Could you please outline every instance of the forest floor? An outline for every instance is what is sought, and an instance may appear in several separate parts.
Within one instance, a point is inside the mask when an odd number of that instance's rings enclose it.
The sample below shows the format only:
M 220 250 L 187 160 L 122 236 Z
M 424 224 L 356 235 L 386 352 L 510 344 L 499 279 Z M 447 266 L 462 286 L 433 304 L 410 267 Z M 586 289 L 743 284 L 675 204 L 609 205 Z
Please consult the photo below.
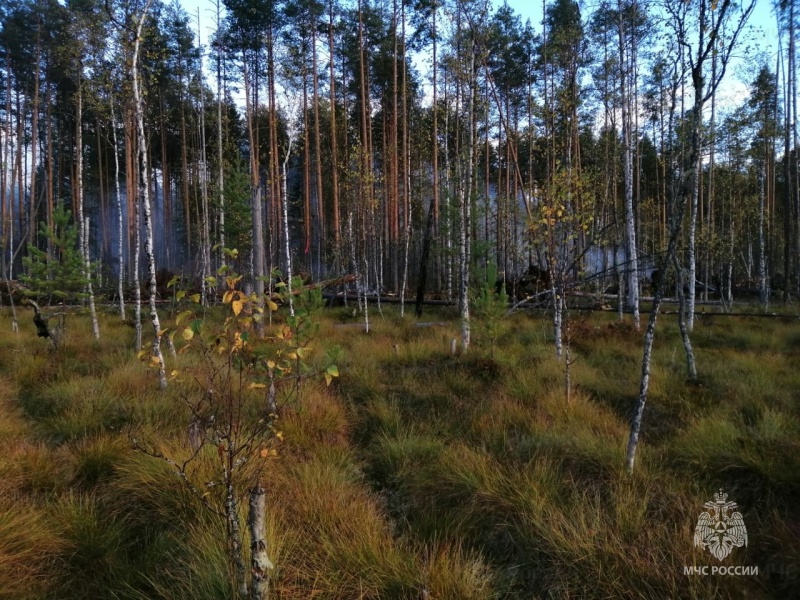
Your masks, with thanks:
M 455 600 L 501 598 L 792 598 L 800 591 L 800 321 L 796 318 L 702 317 L 692 336 L 700 379 L 687 383 L 681 342 L 674 317 L 662 316 L 657 335 L 650 391 L 634 475 L 623 469 L 630 416 L 638 391 L 643 335 L 611 314 L 572 315 L 572 400 L 565 401 L 563 366 L 554 356 L 551 327 L 543 314 L 517 314 L 504 321 L 493 349 L 480 323 L 473 325 L 475 344 L 465 356 L 450 356 L 450 342 L 459 329 L 452 309 L 437 310 L 423 319 L 445 323 L 424 327 L 399 318 L 396 307 L 383 307 L 383 319 L 373 307 L 371 332 L 338 325 L 358 322 L 347 308 L 324 311 L 310 361 L 321 360 L 323 349 L 335 347 L 340 376 L 328 387 L 322 379 L 305 381 L 301 394 L 280 410 L 278 458 L 266 458 L 259 475 L 267 491 L 268 549 L 274 565 L 271 598 Z M 71 316 L 66 342 L 57 352 L 36 336 L 29 309 L 20 309 L 20 333 L 11 333 L 9 312 L 0 313 L 0 598 L 107 599 L 219 599 L 234 597 L 226 560 L 225 522 L 202 506 L 167 463 L 133 448 L 132 437 L 145 438 L 177 455 L 186 450 L 188 384 L 176 377 L 162 393 L 152 370 L 135 358 L 132 329 L 110 314 L 101 315 L 102 341 L 93 343 L 87 316 Z M 694 528 L 704 504 L 721 488 L 739 506 L 749 539 L 722 562 L 693 545 Z M 188 351 L 169 361 L 167 368 L 189 373 L 200 359 Z M 758 575 L 710 574 L 717 565 L 758 568 Z M 685 567 L 707 565 L 709 575 L 685 575 Z

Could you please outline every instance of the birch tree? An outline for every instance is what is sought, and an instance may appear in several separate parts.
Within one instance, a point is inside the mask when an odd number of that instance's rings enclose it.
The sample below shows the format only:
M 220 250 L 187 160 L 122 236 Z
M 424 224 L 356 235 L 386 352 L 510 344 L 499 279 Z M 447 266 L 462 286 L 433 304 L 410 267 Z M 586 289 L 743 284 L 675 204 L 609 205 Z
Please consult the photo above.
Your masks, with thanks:
M 113 149 L 115 169 L 114 175 L 115 191 L 115 197 L 117 213 L 117 238 L 118 270 L 118 302 L 120 318 L 125 321 L 124 278 L 123 231 L 123 218 L 122 203 L 120 191 L 120 179 L 119 148 L 117 132 L 117 125 L 114 107 L 114 96 L 113 91 L 109 94 L 110 110 L 110 123 L 112 131 Z
M 636 16 L 636 3 L 623 8 L 622 0 L 618 0 L 617 20 L 619 56 L 621 74 L 620 81 L 620 95 L 623 138 L 623 164 L 626 263 L 627 280 L 626 284 L 628 305 L 633 311 L 634 326 L 638 330 L 640 326 L 639 303 L 639 268 L 633 200 L 634 195 L 633 166 L 634 141 L 632 127 L 633 123 L 631 95 L 633 72 L 631 65 L 631 55 L 635 50 L 633 36 L 628 30 L 636 26 L 626 18 L 625 12 L 632 12 Z
M 144 122 L 144 103 L 140 86 L 139 62 L 143 28 L 151 5 L 152 0 L 147 0 L 138 14 L 133 16 L 133 50 L 131 68 L 136 123 L 139 166 L 139 193 L 144 216 L 145 234 L 145 254 L 148 268 L 150 317 L 154 333 L 153 338 L 151 363 L 158 370 L 159 385 L 161 389 L 166 389 L 167 383 L 164 358 L 161 349 L 161 340 L 162 332 L 156 304 L 157 287 L 156 278 L 156 267 L 154 249 L 153 219 L 150 192 L 150 172 L 147 139 Z
M 649 387 L 652 352 L 655 339 L 655 329 L 665 289 L 665 273 L 675 249 L 681 231 L 686 205 L 690 200 L 694 203 L 698 190 L 702 143 L 701 133 L 704 104 L 715 91 L 724 75 L 739 36 L 755 6 L 755 0 L 751 1 L 737 12 L 736 5 L 730 0 L 696 0 L 679 5 L 667 4 L 666 8 L 678 42 L 686 51 L 694 97 L 689 116 L 690 132 L 690 142 L 680 179 L 678 195 L 674 200 L 669 236 L 666 251 L 659 262 L 660 276 L 657 283 L 645 337 L 639 391 L 632 420 L 626 455 L 626 465 L 629 472 L 633 471 Z M 714 51 L 718 53 L 719 67 L 716 78 L 706 81 L 705 69 Z M 716 17 L 712 20 L 710 14 L 716 10 Z M 692 22 L 697 24 L 694 30 L 690 30 Z

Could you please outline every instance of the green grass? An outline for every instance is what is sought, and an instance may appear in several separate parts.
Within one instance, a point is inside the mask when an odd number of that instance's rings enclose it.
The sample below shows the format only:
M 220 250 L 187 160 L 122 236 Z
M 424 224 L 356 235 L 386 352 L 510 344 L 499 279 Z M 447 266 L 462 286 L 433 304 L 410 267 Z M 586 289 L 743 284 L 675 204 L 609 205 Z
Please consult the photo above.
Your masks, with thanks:
M 385 306 L 383 319 L 375 310 L 370 334 L 338 324 L 354 322 L 348 311 L 325 313 L 309 364 L 321 366 L 325 350 L 335 348 L 341 377 L 328 387 L 321 381 L 305 381 L 301 397 L 285 407 L 276 425 L 282 436 L 275 458 L 249 463 L 245 470 L 267 489 L 267 546 L 274 565 L 270 597 L 290 599 L 432 599 L 789 597 L 800 583 L 800 403 L 800 323 L 794 319 L 700 318 L 693 335 L 699 370 L 699 381 L 687 383 L 682 346 L 673 317 L 662 318 L 655 347 L 651 383 L 636 471 L 631 477 L 623 469 L 629 419 L 638 390 L 642 335 L 608 315 L 574 315 L 571 403 L 564 401 L 563 363 L 556 359 L 547 318 L 523 314 L 510 317 L 493 352 L 476 325 L 474 346 L 467 355 L 450 356 L 450 340 L 458 335 L 458 324 L 420 328 Z M 51 352 L 23 312 L 21 333 L 13 335 L 0 314 L 0 598 L 234 598 L 227 560 L 224 521 L 205 509 L 168 464 L 134 449 L 133 439 L 177 459 L 188 456 L 188 408 L 205 364 L 191 352 L 167 361 L 180 374 L 165 392 L 158 391 L 156 377 L 132 352 L 133 331 L 110 314 L 101 316 L 102 341 L 94 343 L 85 316 L 72 316 L 63 351 Z M 704 504 L 721 487 L 740 505 L 749 533 L 748 548 L 737 549 L 725 564 L 769 566 L 783 575 L 772 577 L 686 577 L 683 566 L 716 563 L 692 544 L 693 526 Z M 212 448 L 192 463 L 192 477 L 201 483 L 219 477 L 217 454 Z M 259 394 L 253 392 L 246 418 L 259 418 Z M 445 310 L 429 319 L 446 321 L 454 316 Z

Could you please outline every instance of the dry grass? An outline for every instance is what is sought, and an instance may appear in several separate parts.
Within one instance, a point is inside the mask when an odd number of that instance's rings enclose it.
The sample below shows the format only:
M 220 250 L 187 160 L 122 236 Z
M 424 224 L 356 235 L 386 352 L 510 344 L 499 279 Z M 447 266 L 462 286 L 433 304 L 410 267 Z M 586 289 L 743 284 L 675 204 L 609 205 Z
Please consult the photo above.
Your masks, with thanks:
M 268 491 L 267 543 L 275 564 L 271 597 L 342 599 L 451 599 L 567 597 L 630 598 L 787 597 L 796 589 L 799 562 L 800 426 L 800 328 L 797 324 L 743 319 L 700 321 L 694 336 L 700 368 L 700 383 L 686 384 L 681 346 L 673 322 L 661 323 L 637 471 L 631 478 L 622 469 L 629 415 L 637 390 L 642 335 L 602 315 L 580 320 L 574 330 L 573 395 L 568 405 L 563 398 L 563 366 L 554 356 L 547 322 L 521 314 L 511 320 L 492 357 L 479 340 L 468 356 L 449 356 L 457 326 L 418 327 L 384 307 L 384 320 L 375 311 L 371 333 L 337 324 L 351 320 L 343 311 L 324 317 L 310 363 L 322 364 L 324 350 L 337 347 L 341 378 L 329 388 L 322 382 L 306 381 L 300 399 L 286 406 L 278 422 L 284 441 L 276 445 L 278 458 L 248 463 L 247 474 L 259 478 Z M 203 364 L 190 352 L 169 363 L 187 377 L 158 393 L 154 374 L 132 356 L 132 331 L 111 316 L 102 317 L 103 341 L 95 344 L 81 316 L 75 316 L 63 352 L 52 353 L 24 317 L 19 335 L 0 330 L 0 598 L 232 598 L 223 522 L 201 506 L 167 463 L 133 450 L 131 435 L 174 457 L 187 456 L 189 373 L 202 373 Z M 742 506 L 751 541 L 727 563 L 770 566 L 777 576 L 760 578 L 686 577 L 682 566 L 711 563 L 708 555 L 692 548 L 692 529 L 703 504 L 721 486 Z M 192 477 L 201 482 L 219 475 L 214 451 L 192 463 Z

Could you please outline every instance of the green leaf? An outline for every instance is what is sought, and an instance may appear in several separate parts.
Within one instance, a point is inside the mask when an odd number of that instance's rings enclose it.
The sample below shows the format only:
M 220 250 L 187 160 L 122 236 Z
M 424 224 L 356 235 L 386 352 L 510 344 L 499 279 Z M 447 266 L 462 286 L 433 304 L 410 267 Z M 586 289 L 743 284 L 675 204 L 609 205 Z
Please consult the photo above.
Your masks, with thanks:
M 176 325 L 180 325 L 181 322 L 186 318 L 192 315 L 192 311 L 191 310 L 187 310 L 178 314 L 176 318 Z
M 327 367 L 326 371 L 326 375 L 330 375 L 332 377 L 339 377 L 339 371 L 337 365 L 333 364 Z
M 176 293 L 176 301 L 180 301 L 185 297 L 186 293 L 186 291 L 185 290 L 181 290 Z

